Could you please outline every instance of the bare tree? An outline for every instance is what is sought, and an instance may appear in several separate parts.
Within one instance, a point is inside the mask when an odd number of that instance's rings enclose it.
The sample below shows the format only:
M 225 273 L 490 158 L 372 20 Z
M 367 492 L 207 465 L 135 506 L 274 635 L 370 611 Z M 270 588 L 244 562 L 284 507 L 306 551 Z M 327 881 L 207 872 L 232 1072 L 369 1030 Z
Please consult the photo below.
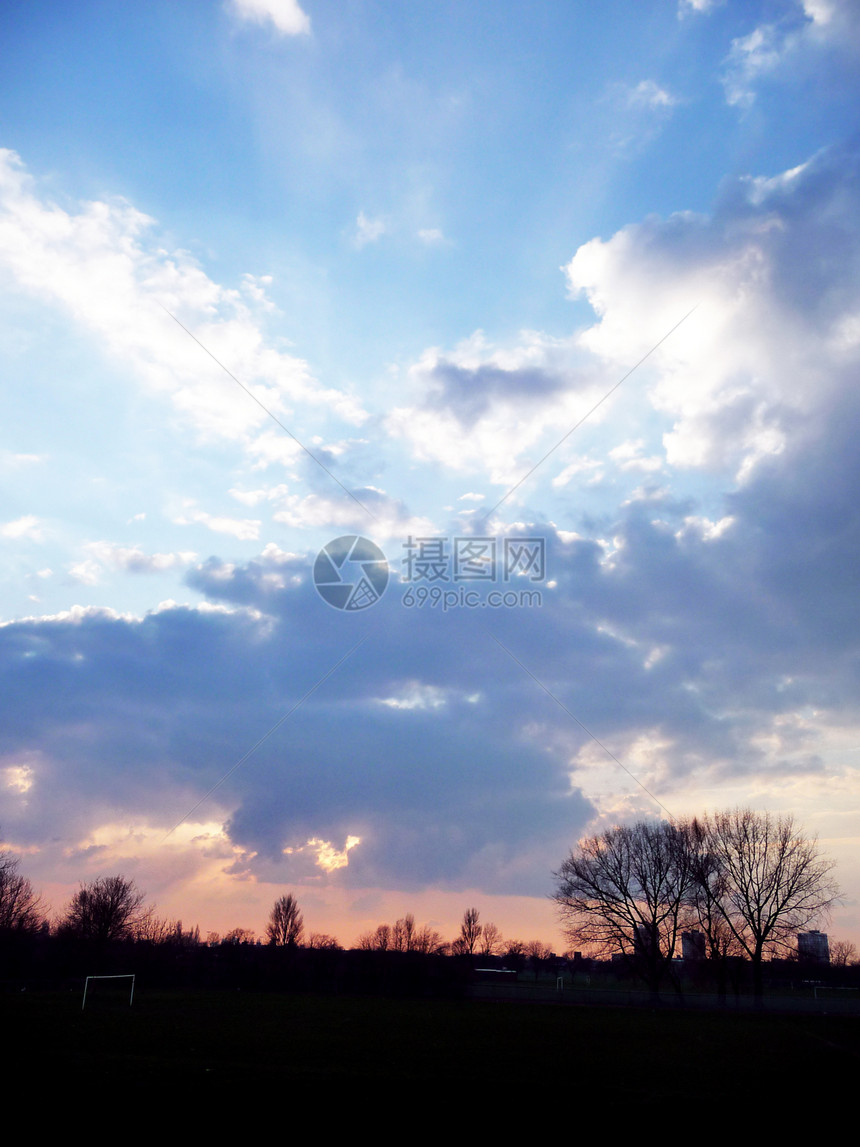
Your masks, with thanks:
M 523 968 L 526 958 L 526 946 L 523 941 L 516 939 L 509 939 L 503 946 L 503 957 L 505 965 L 518 972 Z
M 707 825 L 703 820 L 696 818 L 682 826 L 687 838 L 693 865 L 692 905 L 694 913 L 696 930 L 700 930 L 705 938 L 708 969 L 714 976 L 720 1001 L 725 1003 L 727 993 L 730 957 L 743 957 L 745 953 L 726 920 L 722 907 L 728 890 L 728 875 L 722 862 L 710 846 Z
M 266 932 L 269 944 L 277 946 L 293 948 L 301 944 L 304 928 L 303 918 L 295 898 L 291 893 L 279 898 L 273 907 L 267 927 Z
M 134 940 L 160 946 L 169 945 L 180 947 L 192 947 L 200 944 L 200 937 L 199 926 L 195 926 L 187 931 L 183 930 L 182 920 L 178 919 L 173 920 L 162 918 L 152 914 L 145 918 L 135 929 Z
M 553 958 L 555 954 L 551 946 L 545 942 L 537 940 L 526 943 L 526 955 L 531 959 L 540 962 L 548 961 Z
M 30 880 L 19 873 L 19 860 L 7 851 L 0 853 L 0 933 L 12 933 L 23 934 L 37 932 L 44 920 L 41 899 L 34 893 Z
M 358 940 L 357 946 L 360 950 L 373 951 L 387 951 L 391 946 L 391 926 L 387 924 L 381 924 L 372 932 L 364 933 Z
M 324 933 L 314 932 L 310 934 L 307 943 L 307 947 L 311 949 L 324 950 L 340 950 L 341 946 L 335 937 Z
M 156 945 L 164 945 L 178 942 L 182 938 L 181 921 L 175 921 L 152 915 L 135 929 L 135 940 Z
M 103 944 L 120 940 L 133 939 L 151 915 L 153 909 L 144 907 L 144 894 L 137 889 L 133 881 L 119 875 L 110 877 L 101 877 L 87 884 L 82 884 L 79 890 L 72 898 L 60 923 L 61 930 L 85 940 Z
M 617 827 L 580 842 L 556 874 L 558 883 L 554 897 L 563 918 L 568 938 L 574 943 L 607 954 L 621 953 L 627 958 L 655 995 L 670 966 L 682 929 L 689 919 L 694 876 L 686 832 L 666 822 L 641 822 L 632 827 Z
M 414 915 L 409 913 L 404 917 L 396 920 L 391 933 L 391 948 L 396 951 L 407 952 L 415 950 L 416 925 Z
M 223 936 L 221 943 L 225 945 L 254 945 L 256 936 L 255 930 L 242 927 L 235 927 Z
M 534 940 L 526 943 L 525 953 L 531 964 L 534 975 L 535 982 L 537 982 L 541 971 L 546 964 L 547 966 L 554 956 L 553 950 L 549 944 L 538 940 Z
M 792 949 L 795 934 L 827 914 L 840 893 L 831 875 L 834 864 L 819 853 L 817 840 L 806 837 L 790 815 L 777 817 L 747 809 L 736 809 L 702 818 L 700 823 L 704 847 L 718 868 L 720 878 L 713 905 L 737 943 L 752 962 L 754 991 L 757 1001 L 762 1000 L 762 960 L 768 952 Z
M 482 932 L 482 927 L 479 921 L 479 911 L 475 907 L 467 909 L 464 913 L 460 930 L 461 950 L 470 956 L 474 953 Z
M 480 953 L 484 956 L 493 956 L 502 949 L 503 941 L 501 934 L 497 926 L 493 923 L 488 923 L 483 925 L 480 943 Z
M 365 933 L 359 938 L 357 946 L 360 950 L 379 951 L 415 952 L 423 954 L 432 954 L 442 952 L 447 945 L 440 933 L 427 925 L 417 927 L 413 913 L 396 920 L 395 925 L 381 924 L 372 932 Z
M 446 949 L 446 943 L 443 937 L 439 932 L 428 925 L 424 925 L 415 931 L 412 950 L 425 954 L 437 954 Z
M 830 961 L 831 965 L 839 967 L 845 967 L 857 963 L 857 947 L 855 943 L 848 941 L 833 941 L 830 945 Z

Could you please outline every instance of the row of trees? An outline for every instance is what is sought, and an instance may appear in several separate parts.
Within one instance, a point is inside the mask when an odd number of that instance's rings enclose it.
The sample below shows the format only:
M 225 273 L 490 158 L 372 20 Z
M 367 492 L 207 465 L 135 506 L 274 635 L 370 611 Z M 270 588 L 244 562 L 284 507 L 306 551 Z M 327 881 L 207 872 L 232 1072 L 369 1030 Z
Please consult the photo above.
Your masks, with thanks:
M 439 954 L 447 952 L 449 947 L 440 933 L 428 925 L 418 926 L 413 914 L 408 914 L 391 925 L 385 923 L 381 924 L 373 931 L 365 933 L 359 937 L 357 946 L 360 950 L 385 952 L 386 951 L 427 954 Z
M 825 914 L 838 895 L 830 863 L 789 817 L 779 817 L 738 809 L 684 821 L 648 822 L 614 828 L 580 842 L 558 870 L 554 898 L 561 911 L 569 942 L 596 955 L 620 955 L 628 960 L 655 993 L 671 970 L 684 931 L 698 931 L 717 972 L 734 956 L 751 961 L 755 994 L 761 997 L 763 958 L 793 949 L 795 936 Z M 80 886 L 52 931 L 100 946 L 131 939 L 160 943 L 200 943 L 197 929 L 185 933 L 180 922 L 160 920 L 130 879 L 111 875 Z M 546 944 L 504 940 L 494 923 L 482 924 L 477 908 L 468 908 L 462 918 L 459 936 L 450 944 L 430 925 L 418 926 L 411 914 L 364 934 L 356 944 L 360 950 L 491 957 L 501 955 L 509 966 L 522 967 L 528 957 L 536 968 L 552 954 Z M 48 927 L 40 900 L 10 853 L 0 853 L 0 935 L 28 935 Z M 287 948 L 339 948 L 335 939 L 313 932 L 306 940 L 303 916 L 292 894 L 277 899 L 266 927 L 268 945 Z M 255 938 L 248 930 L 236 929 L 218 943 L 245 943 Z M 856 953 L 838 950 L 833 955 L 847 963 Z
M 144 906 L 144 894 L 138 891 L 133 881 L 121 876 L 102 877 L 82 886 L 72 897 L 62 917 L 56 922 L 54 930 L 60 935 L 71 935 L 103 945 L 122 940 L 133 939 L 161 942 L 181 931 L 181 923 L 161 920 L 155 916 L 152 906 Z M 6 851 L 0 854 L 0 934 L 23 936 L 36 934 L 49 928 L 41 898 L 36 895 L 29 880 L 20 873 L 17 859 Z
M 157 945 L 187 946 L 201 943 L 199 929 L 184 930 L 181 921 L 159 918 L 132 881 L 121 875 L 99 878 L 80 887 L 53 928 L 55 935 L 73 938 L 103 949 L 118 941 L 134 941 Z M 383 924 L 359 938 L 356 948 L 365 951 L 412 953 L 423 955 L 465 955 L 471 958 L 503 956 L 511 966 L 522 967 L 529 958 L 535 967 L 553 955 L 549 946 L 539 941 L 504 940 L 498 927 L 492 923 L 482 924 L 476 907 L 465 910 L 458 937 L 451 943 L 429 925 L 417 925 L 412 913 L 398 919 L 393 925 Z M 28 879 L 19 873 L 17 860 L 6 852 L 0 855 L 0 933 L 34 934 L 49 927 L 41 904 Z M 280 948 L 339 949 L 336 938 L 318 932 L 306 934 L 302 912 L 294 895 L 288 893 L 275 901 L 264 933 L 267 944 Z M 237 927 L 223 936 L 210 932 L 205 942 L 210 946 L 255 943 L 254 931 Z
M 100 946 L 123 940 L 135 940 L 158 944 L 180 940 L 199 942 L 199 929 L 183 932 L 181 921 L 164 920 L 156 916 L 153 907 L 145 905 L 145 894 L 139 891 L 132 880 L 118 875 L 101 877 L 80 886 L 53 929 L 60 935 L 73 936 Z M 0 934 L 24 936 L 44 930 L 48 924 L 43 904 L 28 878 L 20 873 L 18 859 L 6 850 L 0 853 Z M 292 947 L 301 945 L 304 935 L 303 918 L 294 895 L 285 895 L 273 906 L 266 932 L 268 942 L 274 945 Z M 254 935 L 247 929 L 235 929 L 224 938 L 229 943 L 247 942 Z M 314 947 L 327 947 L 337 943 L 330 938 L 312 934 Z
M 755 996 L 762 999 L 762 962 L 765 956 L 792 949 L 796 933 L 826 915 L 839 893 L 831 874 L 834 864 L 820 854 L 817 841 L 806 837 L 790 816 L 776 817 L 746 809 L 735 809 L 684 821 L 639 823 L 631 827 L 616 827 L 581 842 L 559 868 L 555 896 L 570 941 L 601 955 L 621 954 L 633 964 L 655 994 L 671 968 L 671 960 L 679 951 L 682 932 L 694 930 L 704 934 L 708 956 L 724 967 L 728 956 L 743 956 L 751 961 Z
M 535 967 L 553 955 L 550 946 L 540 941 L 525 942 L 517 939 L 505 939 L 497 926 L 491 922 L 481 924 L 478 908 L 470 907 L 463 913 L 459 935 L 451 942 L 446 941 L 440 933 L 428 925 L 417 925 L 414 916 L 410 914 L 396 920 L 393 925 L 385 923 L 359 937 L 356 947 L 363 951 L 393 952 L 466 956 L 471 959 L 501 957 L 511 966 L 519 968 L 529 959 Z

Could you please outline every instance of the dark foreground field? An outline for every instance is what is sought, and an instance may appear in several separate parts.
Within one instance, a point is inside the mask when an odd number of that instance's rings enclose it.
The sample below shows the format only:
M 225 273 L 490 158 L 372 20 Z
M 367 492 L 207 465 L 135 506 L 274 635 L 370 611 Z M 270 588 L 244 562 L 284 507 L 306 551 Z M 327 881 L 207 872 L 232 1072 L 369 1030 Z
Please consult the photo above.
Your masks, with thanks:
M 462 1002 L 317 997 L 242 993 L 141 993 L 131 1009 L 116 1000 L 100 999 L 82 1015 L 79 994 L 22 993 L 0 998 L 6 1078 L 76 1081 L 191 1082 L 282 1081 L 308 1086 L 349 1080 L 367 1085 L 449 1080 L 459 1083 L 553 1081 L 586 1094 L 611 1094 L 619 1099 L 679 1099 L 692 1093 L 772 1094 L 793 1087 L 833 1089 L 834 1082 L 860 1067 L 860 1021 L 852 1017 L 695 1014 L 634 1010 Z

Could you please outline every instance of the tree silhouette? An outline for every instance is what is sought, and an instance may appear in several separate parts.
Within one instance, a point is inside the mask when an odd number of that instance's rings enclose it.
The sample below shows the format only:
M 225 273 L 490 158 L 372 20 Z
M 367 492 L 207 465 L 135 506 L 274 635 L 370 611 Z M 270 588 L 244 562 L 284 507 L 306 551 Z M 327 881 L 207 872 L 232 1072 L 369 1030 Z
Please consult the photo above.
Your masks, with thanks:
M 235 927 L 224 936 L 221 943 L 227 945 L 251 945 L 254 943 L 256 934 L 254 930 L 241 927 Z
M 480 954 L 484 956 L 492 956 L 502 949 L 503 941 L 499 928 L 493 923 L 488 923 L 482 926 L 482 933 L 480 943 Z
M 682 929 L 688 921 L 694 883 L 692 856 L 685 831 L 666 822 L 641 822 L 632 827 L 617 827 L 581 842 L 556 873 L 558 884 L 554 896 L 571 942 L 607 954 L 623 954 L 655 994 L 670 965 Z
M 840 893 L 831 875 L 834 864 L 820 854 L 817 840 L 806 837 L 790 815 L 777 817 L 746 808 L 712 814 L 693 822 L 699 853 L 709 857 L 719 877 L 714 884 L 713 908 L 752 964 L 754 991 L 758 1003 L 762 998 L 762 961 L 768 951 L 792 950 L 795 934 L 826 914 Z
M 427 925 L 423 925 L 414 932 L 411 950 L 427 955 L 435 954 L 445 951 L 447 946 L 442 935 L 438 931 Z
M 385 923 L 379 925 L 374 931 L 365 933 L 361 935 L 357 943 L 357 947 L 362 950 L 373 951 L 387 951 L 391 945 L 391 926 Z
M 19 860 L 6 850 L 0 854 L 0 933 L 35 933 L 41 926 L 44 920 L 40 898 L 34 893 L 30 880 L 19 873 Z
M 503 957 L 505 965 L 512 970 L 519 972 L 523 968 L 526 958 L 526 946 L 524 942 L 516 939 L 510 939 L 503 944 Z
M 135 938 L 137 931 L 151 915 L 152 909 L 143 907 L 144 894 L 137 889 L 134 882 L 118 874 L 111 877 L 101 877 L 87 884 L 82 884 L 79 890 L 72 898 L 60 923 L 60 929 L 81 939 L 103 945 L 115 941 Z
M 833 941 L 830 945 L 830 964 L 837 967 L 846 967 L 852 964 L 856 963 L 857 951 L 857 947 L 855 943 L 850 941 Z
M 292 894 L 288 894 L 278 899 L 272 909 L 269 922 L 266 929 L 268 943 L 276 946 L 294 948 L 301 944 L 304 928 L 303 918 L 295 898 Z
M 325 933 L 314 932 L 310 934 L 307 943 L 307 947 L 316 950 L 341 951 L 341 945 L 335 937 Z
M 556 873 L 558 884 L 554 896 L 571 940 L 607 954 L 624 953 L 655 994 L 676 953 L 681 930 L 693 926 L 705 931 L 710 959 L 721 960 L 721 992 L 724 988 L 725 956 L 741 953 L 751 960 L 755 997 L 762 1002 L 762 961 L 768 952 L 792 950 L 796 933 L 827 912 L 839 894 L 830 874 L 834 865 L 819 853 L 817 841 L 806 837 L 790 815 L 779 817 L 738 808 L 683 822 L 641 822 L 631 827 L 617 827 L 581 842 Z
M 439 932 L 426 925 L 420 927 L 416 925 L 414 915 L 410 913 L 396 921 L 393 926 L 386 923 L 380 924 L 374 931 L 365 933 L 360 936 L 356 946 L 361 950 L 372 951 L 391 951 L 427 954 L 439 953 L 445 949 L 445 941 Z
M 473 907 L 466 910 L 462 919 L 460 932 L 461 950 L 471 957 L 474 953 L 482 932 L 482 927 L 479 921 L 479 910 Z

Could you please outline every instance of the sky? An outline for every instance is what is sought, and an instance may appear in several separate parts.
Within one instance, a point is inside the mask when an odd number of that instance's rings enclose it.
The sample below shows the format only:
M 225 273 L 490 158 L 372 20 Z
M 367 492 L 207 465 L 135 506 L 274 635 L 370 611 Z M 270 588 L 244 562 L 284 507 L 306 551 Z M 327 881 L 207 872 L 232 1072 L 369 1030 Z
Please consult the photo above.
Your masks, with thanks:
M 860 360 L 860 5 L 854 0 L 564 0 L 189 0 L 186 4 L 35 0 L 0 15 L 0 835 L 57 913 L 80 882 L 119 872 L 135 880 L 162 913 L 208 930 L 262 929 L 274 900 L 292 890 L 310 927 L 351 944 L 360 933 L 409 912 L 451 937 L 472 904 L 507 935 L 565 945 L 550 901 L 554 872 L 578 839 L 614 824 L 743 806 L 795 817 L 835 862 L 843 898 L 826 930 L 860 942 L 859 368 Z

